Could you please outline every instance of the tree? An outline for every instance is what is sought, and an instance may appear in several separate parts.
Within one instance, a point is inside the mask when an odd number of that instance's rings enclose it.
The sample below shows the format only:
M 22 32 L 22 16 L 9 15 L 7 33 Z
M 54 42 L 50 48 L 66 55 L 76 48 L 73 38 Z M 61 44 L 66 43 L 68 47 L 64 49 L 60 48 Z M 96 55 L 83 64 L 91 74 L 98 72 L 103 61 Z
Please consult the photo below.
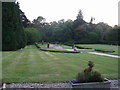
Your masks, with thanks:
M 76 28 L 80 25 L 84 24 L 85 22 L 83 19 L 83 15 L 81 10 L 79 10 L 78 14 L 75 21 L 73 23 L 73 27 Z
M 69 19 L 70 20 L 68 20 L 64 23 L 63 36 L 62 37 L 64 38 L 64 42 L 67 42 L 74 43 L 73 36 L 73 29 L 72 24 L 73 26 L 73 21 Z
M 38 16 L 37 19 L 35 19 L 32 21 L 34 25 L 38 26 L 36 25 L 42 25 L 43 24 L 44 26 L 45 22 L 46 19 L 41 16 Z
M 39 41 L 40 39 L 39 31 L 37 29 L 33 28 L 25 28 L 25 30 L 24 28 L 27 40 L 27 45 L 34 44 L 34 43 Z
M 83 26 L 82 25 L 86 23 L 83 19 L 83 15 L 81 10 L 80 9 L 76 18 L 76 20 L 74 20 L 73 25 L 73 38 L 76 42 L 76 38 L 78 42 L 79 37 L 78 39 L 78 35 L 79 36 L 78 32 L 82 32 L 80 30 L 82 29 L 79 29 Z M 77 35 L 77 36 L 76 37 L 76 35 Z
M 110 31 L 109 29 L 109 33 L 108 31 L 106 38 L 107 36 L 107 41 L 109 44 L 113 44 L 120 45 L 119 40 L 120 42 L 120 35 L 119 37 L 120 31 L 120 27 L 116 25 L 117 26 L 114 26 Z
M 91 17 L 90 24 L 92 24 L 94 22 L 95 18 Z
M 93 32 L 89 32 L 88 37 L 88 43 L 96 43 L 94 44 L 98 43 L 99 39 L 99 35 L 98 37 L 97 33 Z
M 103 22 L 101 22 L 97 24 L 96 25 L 94 29 L 94 30 L 97 34 L 99 37 L 99 43 L 107 43 L 106 40 L 106 36 L 107 32 L 110 32 L 108 31 L 112 29 L 113 28 Z
M 75 20 L 74 21 L 70 20 L 64 21 L 66 20 L 62 19 L 57 22 L 55 21 L 48 23 L 45 22 L 45 18 L 44 18 L 41 16 L 40 16 L 36 19 L 33 20 L 34 27 L 38 29 L 39 31 L 39 35 L 41 36 L 41 40 L 38 41 L 40 41 L 45 40 L 43 41 L 49 42 L 53 42 L 70 43 L 102 43 L 106 44 L 107 43 L 111 43 L 110 39 L 111 40 L 114 39 L 115 43 L 117 42 L 115 38 L 116 37 L 118 36 L 116 35 L 118 31 L 115 29 L 116 30 L 112 30 L 113 28 L 107 24 L 103 22 L 97 23 L 99 24 L 95 24 L 92 22 L 96 19 L 92 17 L 91 18 L 90 22 L 88 22 L 84 21 L 82 12 L 81 9 L 78 13 L 78 14 Z M 110 35 L 113 35 L 113 37 L 110 37 Z
M 44 22 L 47 20 L 41 16 L 38 16 L 36 20 L 35 18 L 32 22 L 33 26 L 33 28 L 35 28 L 40 32 L 38 32 L 40 37 L 41 37 L 39 41 L 43 40 L 45 36 L 45 32 L 44 34 L 46 28 L 48 25 L 48 23 Z
M 87 25 L 85 24 L 81 25 L 79 25 L 75 30 L 74 28 L 75 33 L 74 36 L 75 34 L 74 39 L 77 43 L 80 42 L 82 41 L 80 40 L 84 41 L 82 39 L 86 38 L 88 36 Z
M 37 19 L 38 23 L 45 23 L 45 18 L 44 18 L 41 16 L 40 15 Z
M 24 27 L 25 28 L 29 26 L 30 25 L 30 21 L 29 21 L 24 13 L 24 11 L 23 13 L 21 9 L 19 9 L 20 13 L 21 20 Z
M 8 2 L 10 3 L 6 2 L 3 2 L 2 5 L 2 17 L 3 15 L 2 20 L 2 50 L 15 50 L 25 47 L 26 43 L 26 39 L 22 24 L 20 16 L 19 8 L 18 4 L 17 4 L 14 2 Z

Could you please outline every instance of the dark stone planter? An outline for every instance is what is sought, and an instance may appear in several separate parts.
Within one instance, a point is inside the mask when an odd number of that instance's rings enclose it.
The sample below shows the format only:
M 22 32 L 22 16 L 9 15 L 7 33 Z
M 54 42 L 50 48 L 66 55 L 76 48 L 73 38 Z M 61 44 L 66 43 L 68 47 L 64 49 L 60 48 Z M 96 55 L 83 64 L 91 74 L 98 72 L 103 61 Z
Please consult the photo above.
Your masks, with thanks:
M 105 82 L 95 82 L 81 83 L 73 83 L 71 79 L 69 82 L 70 82 L 70 87 L 73 88 L 110 88 L 111 87 L 110 83 L 112 83 L 108 80 L 103 81 Z

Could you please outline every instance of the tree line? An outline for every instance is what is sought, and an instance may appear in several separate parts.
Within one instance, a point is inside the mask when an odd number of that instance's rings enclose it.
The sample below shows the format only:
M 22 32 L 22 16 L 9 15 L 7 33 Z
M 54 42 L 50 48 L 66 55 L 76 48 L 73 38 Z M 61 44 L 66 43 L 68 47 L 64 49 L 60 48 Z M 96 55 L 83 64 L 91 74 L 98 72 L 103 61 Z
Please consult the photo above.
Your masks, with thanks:
M 102 22 L 95 24 L 93 22 L 94 18 L 91 18 L 90 22 L 86 22 L 83 17 L 82 11 L 80 10 L 75 20 L 72 20 L 70 19 L 66 21 L 64 19 L 58 20 L 60 21 L 55 21 L 48 23 L 44 17 L 40 16 L 39 16 L 31 22 L 27 18 L 23 11 L 20 9 L 19 4 L 18 2 L 12 2 L 6 3 L 8 2 L 3 2 L 2 5 L 2 50 L 4 51 L 9 50 L 9 51 L 13 50 L 17 50 L 21 48 L 24 48 L 26 45 L 33 44 L 36 42 L 41 42 L 41 41 L 53 43 L 80 43 L 80 44 L 84 43 L 88 43 L 92 44 L 93 43 L 112 44 L 119 45 L 119 39 L 120 27 L 116 25 L 113 27 L 112 27 L 107 24 L 103 22 Z
M 119 39 L 120 27 L 116 25 L 113 27 L 112 27 L 107 24 L 103 22 L 100 22 L 96 24 L 93 23 L 94 19 L 95 18 L 91 18 L 90 21 L 91 22 L 87 22 L 83 19 L 83 15 L 81 10 L 80 10 L 75 20 L 74 21 L 70 19 L 66 21 L 63 19 L 59 20 L 58 22 L 54 21 L 49 23 L 45 22 L 45 18 L 44 18 L 41 16 L 40 16 L 36 19 L 34 19 L 32 23 L 32 27 L 33 27 L 39 30 L 41 38 L 40 42 L 41 41 L 49 42 L 56 43 L 54 42 L 65 43 L 71 43 L 88 44 L 110 44 L 119 45 Z

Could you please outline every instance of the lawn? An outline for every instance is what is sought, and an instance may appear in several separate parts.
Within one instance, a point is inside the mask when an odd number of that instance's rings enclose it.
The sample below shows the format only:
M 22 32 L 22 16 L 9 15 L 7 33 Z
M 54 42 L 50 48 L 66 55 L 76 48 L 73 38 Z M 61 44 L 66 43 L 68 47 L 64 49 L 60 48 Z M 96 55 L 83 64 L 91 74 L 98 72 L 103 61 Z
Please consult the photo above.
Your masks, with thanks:
M 2 52 L 0 52 L 0 87 L 2 83 Z
M 41 51 L 38 49 L 33 45 L 28 45 L 30 46 L 26 46 L 24 49 L 16 51 L 6 51 L 2 52 L 2 63 L 3 67 L 2 71 L 3 75 L 3 82 L 7 83 L 18 82 L 65 82 L 67 81 L 75 78 L 77 73 L 82 71 L 83 69 L 87 67 L 87 64 L 90 59 L 92 61 L 96 64 L 95 65 L 94 69 L 102 73 L 103 76 L 110 79 L 114 79 L 118 77 L 118 59 L 114 58 L 107 57 L 103 56 L 93 55 L 86 53 L 57 53 L 53 52 Z
M 98 49 L 111 49 L 115 51 L 115 52 L 109 54 L 113 54 L 120 55 L 119 50 L 118 52 L 118 48 L 120 48 L 120 46 L 111 45 L 101 44 L 77 44 L 77 46 L 85 47 L 89 48 Z

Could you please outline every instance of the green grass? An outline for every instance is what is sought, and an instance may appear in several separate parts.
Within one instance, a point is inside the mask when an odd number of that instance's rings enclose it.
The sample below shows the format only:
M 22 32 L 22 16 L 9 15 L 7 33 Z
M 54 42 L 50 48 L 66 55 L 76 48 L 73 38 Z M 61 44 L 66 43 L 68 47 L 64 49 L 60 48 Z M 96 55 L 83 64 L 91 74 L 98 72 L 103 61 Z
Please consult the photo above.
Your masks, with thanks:
M 86 53 L 63 53 L 47 52 L 41 51 L 34 46 L 35 45 L 29 45 L 31 46 L 26 46 L 25 49 L 17 51 L 8 51 L 2 52 L 2 63 L 3 67 L 2 71 L 3 75 L 3 82 L 7 83 L 18 82 L 65 82 L 67 81 L 75 78 L 78 72 L 80 72 L 85 68 L 87 67 L 87 64 L 89 60 L 92 60 L 95 64 L 94 70 L 95 69 L 101 72 L 103 76 L 110 79 L 114 79 L 118 77 L 118 59 L 114 58 L 107 57 L 103 56 L 93 55 Z
M 0 87 L 2 83 L 2 52 L 0 52 Z
M 86 47 L 96 49 L 111 49 L 115 51 L 115 52 L 109 54 L 115 54 L 120 55 L 119 51 L 118 53 L 118 48 L 120 48 L 120 46 L 111 45 L 99 44 L 79 44 L 76 46 Z

